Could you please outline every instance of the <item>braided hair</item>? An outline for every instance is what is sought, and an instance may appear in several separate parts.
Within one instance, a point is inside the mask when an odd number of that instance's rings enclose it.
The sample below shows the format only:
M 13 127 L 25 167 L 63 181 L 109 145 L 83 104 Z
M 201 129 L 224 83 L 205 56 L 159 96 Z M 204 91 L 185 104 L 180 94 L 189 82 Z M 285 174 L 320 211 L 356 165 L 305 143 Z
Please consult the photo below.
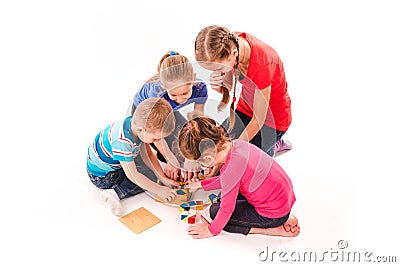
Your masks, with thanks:
M 198 33 L 195 43 L 195 57 L 197 61 L 212 61 L 226 59 L 231 53 L 232 49 L 236 48 L 238 52 L 236 58 L 236 62 L 234 66 L 234 82 L 232 87 L 233 91 L 233 97 L 230 108 L 230 119 L 228 131 L 231 131 L 233 127 L 235 119 L 234 110 L 234 104 L 236 101 L 236 88 L 239 77 L 239 73 L 238 69 L 239 63 L 239 42 L 237 36 L 226 28 L 221 26 L 213 25 L 214 26 L 209 26 L 203 29 Z M 218 112 L 224 109 L 230 100 L 229 89 L 222 83 L 222 93 L 223 95 L 221 101 L 218 106 Z

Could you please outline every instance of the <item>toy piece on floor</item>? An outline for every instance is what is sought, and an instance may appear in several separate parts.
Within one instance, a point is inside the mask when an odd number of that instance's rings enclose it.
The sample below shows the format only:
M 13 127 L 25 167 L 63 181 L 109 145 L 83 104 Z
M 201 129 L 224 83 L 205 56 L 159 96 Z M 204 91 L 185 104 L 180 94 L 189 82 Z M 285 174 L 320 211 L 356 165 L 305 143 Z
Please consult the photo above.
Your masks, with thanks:
M 190 211 L 183 211 L 182 210 L 181 215 L 180 217 L 182 221 L 187 221 L 188 220 L 189 212 Z
M 119 221 L 122 223 L 132 231 L 137 234 L 138 234 L 159 223 L 161 220 L 149 211 L 143 207 L 140 208 L 125 215 L 119 218 Z
M 192 206 L 193 207 L 188 206 L 184 206 L 184 208 L 181 207 L 180 210 L 180 218 L 182 221 L 186 221 L 190 224 L 194 224 L 196 222 L 197 210 Z
M 203 201 L 196 201 L 196 210 L 203 210 L 204 205 Z
M 188 193 L 188 189 L 177 189 L 176 192 L 177 192 L 176 196 L 171 202 L 167 202 L 160 198 L 161 197 L 156 196 L 155 199 L 158 202 L 173 204 L 179 205 L 183 203 L 187 202 L 187 201 L 189 197 Z
M 196 222 L 196 214 L 192 215 L 189 217 L 188 218 L 188 224 L 195 224 Z
M 182 189 L 178 189 L 177 191 L 176 189 L 176 193 L 179 195 L 184 195 L 188 193 L 186 191 Z
M 208 203 L 216 203 L 218 200 L 220 196 L 220 193 L 218 196 L 213 193 L 209 195 L 208 198 Z
M 197 210 L 203 210 L 204 205 L 203 201 L 189 201 L 191 202 L 186 202 L 181 204 L 180 206 L 180 210 L 188 210 L 193 207 L 194 208 Z

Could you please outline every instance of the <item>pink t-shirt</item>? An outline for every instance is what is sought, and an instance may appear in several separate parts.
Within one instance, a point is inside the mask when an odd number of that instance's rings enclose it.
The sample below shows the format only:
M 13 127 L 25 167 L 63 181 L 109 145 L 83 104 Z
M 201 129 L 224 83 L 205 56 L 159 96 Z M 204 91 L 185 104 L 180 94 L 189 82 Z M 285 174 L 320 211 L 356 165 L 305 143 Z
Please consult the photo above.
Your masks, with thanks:
M 253 205 L 258 213 L 264 217 L 273 218 L 279 218 L 289 213 L 296 199 L 294 194 L 291 180 L 285 172 L 274 159 L 257 147 L 247 142 L 240 140 L 234 140 L 232 149 L 228 154 L 225 164 L 220 171 L 220 175 L 202 181 L 201 184 L 205 191 L 221 189 L 221 202 L 219 211 L 209 227 L 210 232 L 215 235 L 219 234 L 228 222 L 235 208 L 237 196 L 239 192 L 245 197 L 249 203 Z

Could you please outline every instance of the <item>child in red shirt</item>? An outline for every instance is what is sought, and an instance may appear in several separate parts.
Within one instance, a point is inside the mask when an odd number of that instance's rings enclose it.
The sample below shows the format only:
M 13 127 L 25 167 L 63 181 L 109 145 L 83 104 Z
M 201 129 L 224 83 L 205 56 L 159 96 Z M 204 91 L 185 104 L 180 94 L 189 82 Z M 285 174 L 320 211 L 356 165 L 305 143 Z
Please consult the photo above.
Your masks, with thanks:
M 230 130 L 234 137 L 254 144 L 273 157 L 275 152 L 292 149 L 290 142 L 281 140 L 283 135 L 288 129 L 292 121 L 291 108 L 291 100 L 287 91 L 287 84 L 283 64 L 280 58 L 274 49 L 248 33 L 237 32 L 233 33 L 224 27 L 214 25 L 205 28 L 198 33 L 195 43 L 195 55 L 196 59 L 202 67 L 213 71 L 210 76 L 211 86 L 214 90 L 224 94 L 222 103 L 226 105 L 229 101 L 229 92 L 232 87 L 228 86 L 234 77 L 233 87 L 233 98 L 231 106 L 233 110 L 236 99 L 236 84 L 238 80 L 242 80 L 242 91 L 235 111 L 236 115 L 240 120 L 234 120 L 234 114 L 231 110 Z

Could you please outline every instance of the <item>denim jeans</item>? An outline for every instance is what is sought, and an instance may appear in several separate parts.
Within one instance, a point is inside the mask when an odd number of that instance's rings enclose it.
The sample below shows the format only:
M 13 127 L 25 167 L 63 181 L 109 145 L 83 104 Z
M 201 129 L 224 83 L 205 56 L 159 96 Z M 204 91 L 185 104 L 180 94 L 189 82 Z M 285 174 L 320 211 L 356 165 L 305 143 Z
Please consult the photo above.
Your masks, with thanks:
M 275 149 L 275 144 L 281 139 L 285 132 L 274 129 L 265 125 L 264 124 L 260 130 L 257 133 L 249 142 L 253 144 L 260 148 L 269 155 L 273 157 Z M 251 117 L 249 117 L 243 113 L 235 109 L 235 122 L 230 134 L 233 139 L 237 139 L 239 137 L 251 120 Z M 229 124 L 229 117 L 222 124 L 225 129 L 227 129 Z
M 270 218 L 262 216 L 258 214 L 254 207 L 241 195 L 239 195 L 236 201 L 235 209 L 227 224 L 224 228 L 225 231 L 233 233 L 240 233 L 244 235 L 248 234 L 251 228 L 274 228 L 282 225 L 289 219 L 290 213 L 282 217 L 278 218 Z M 210 218 L 214 219 L 220 207 L 220 202 L 216 202 L 218 203 L 213 203 L 210 207 Z
M 122 199 L 136 195 L 140 193 L 144 192 L 144 190 L 129 179 L 122 168 L 118 169 L 118 170 L 110 172 L 104 177 L 100 176 L 96 176 L 87 171 L 89 177 L 92 183 L 97 187 L 101 189 L 114 189 L 120 199 Z M 155 175 L 146 165 L 139 154 L 135 159 L 136 169 L 141 173 L 154 182 L 158 181 Z

